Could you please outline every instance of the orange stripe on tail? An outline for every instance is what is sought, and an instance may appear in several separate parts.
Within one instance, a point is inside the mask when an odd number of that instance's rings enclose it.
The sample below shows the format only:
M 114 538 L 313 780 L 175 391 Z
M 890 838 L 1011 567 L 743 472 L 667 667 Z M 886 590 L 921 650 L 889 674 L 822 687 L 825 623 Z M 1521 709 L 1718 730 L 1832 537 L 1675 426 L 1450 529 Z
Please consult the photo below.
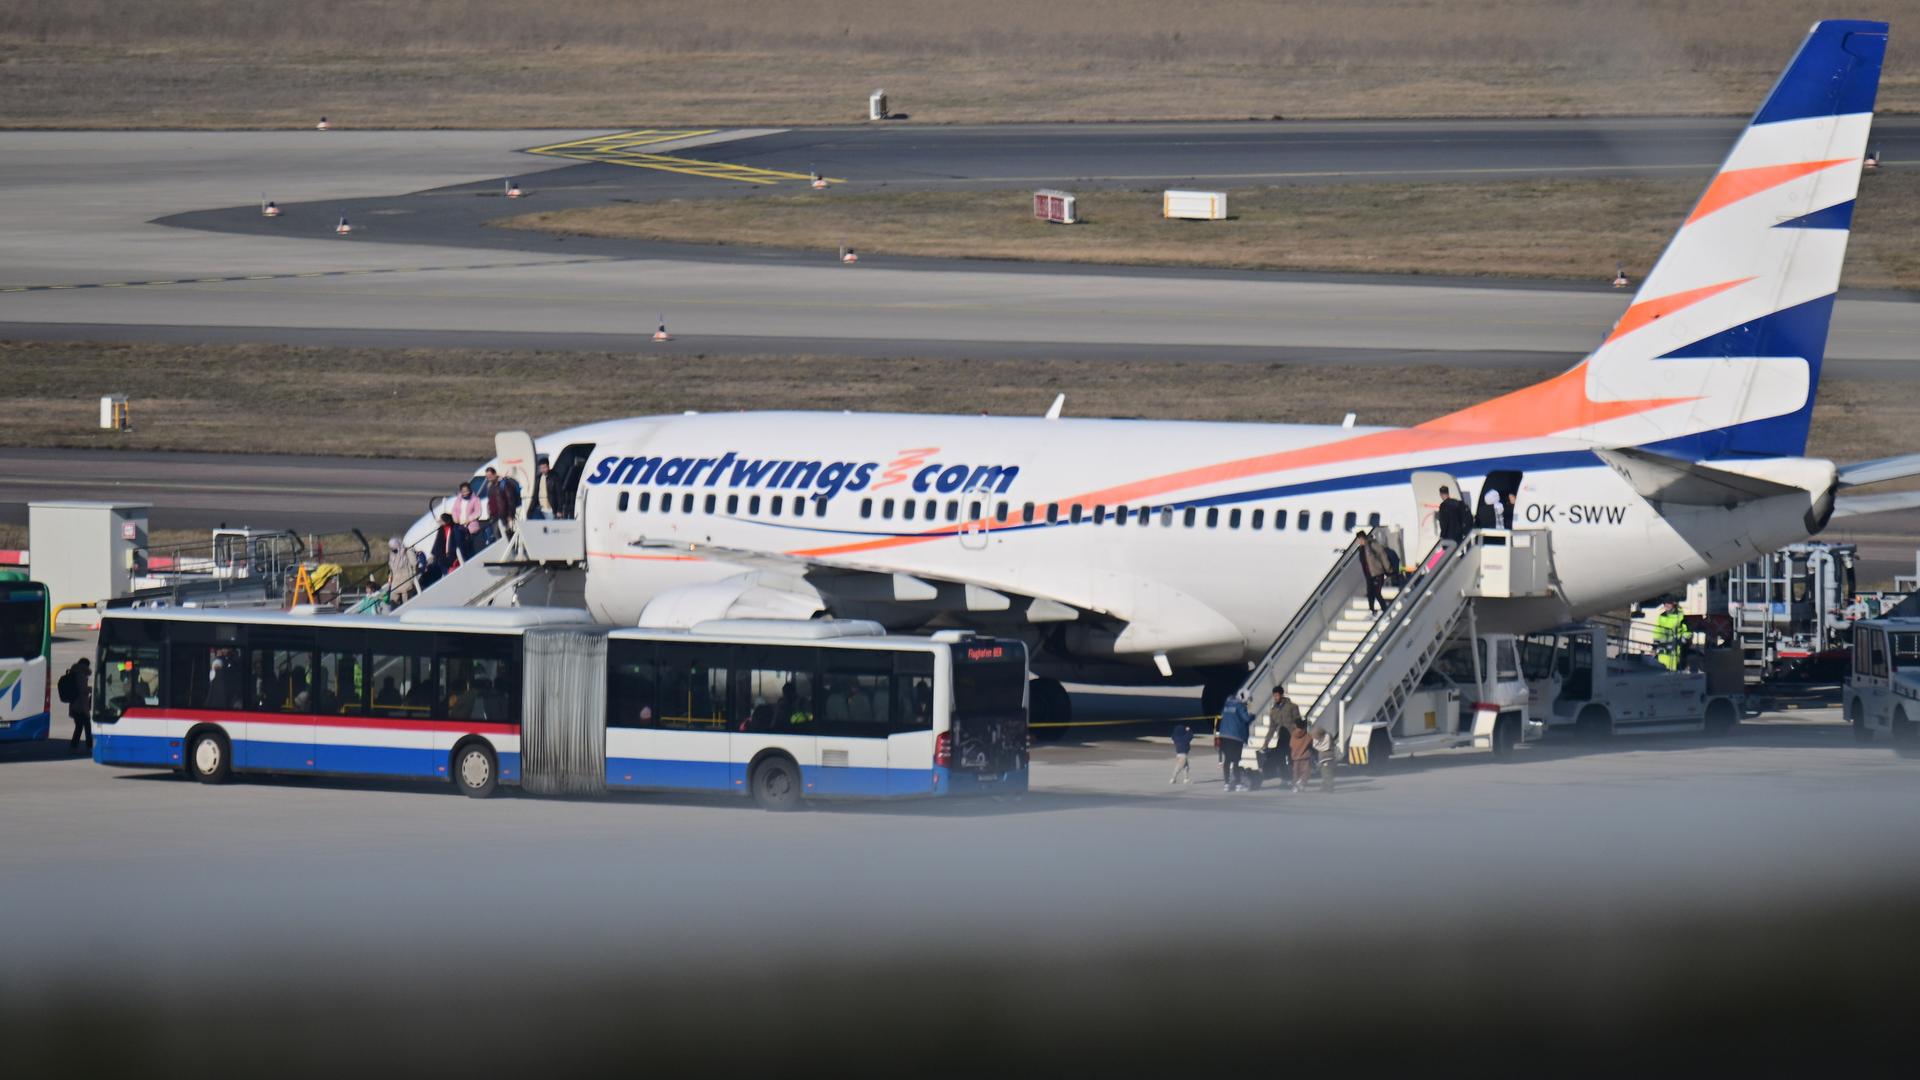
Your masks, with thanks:
M 1856 160 L 1851 157 L 1725 171 L 1717 174 L 1685 223 L 1691 224 L 1734 203 L 1807 175 Z

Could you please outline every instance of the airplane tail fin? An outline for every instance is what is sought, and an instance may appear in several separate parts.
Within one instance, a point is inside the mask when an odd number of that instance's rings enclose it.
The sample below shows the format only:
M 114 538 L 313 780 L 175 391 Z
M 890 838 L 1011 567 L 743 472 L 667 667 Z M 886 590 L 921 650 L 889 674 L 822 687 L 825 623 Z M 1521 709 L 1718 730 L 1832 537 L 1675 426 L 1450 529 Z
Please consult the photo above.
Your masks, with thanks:
M 1613 446 L 1638 446 L 1685 459 L 1796 456 L 1803 454 L 1869 133 L 1888 29 L 1884 22 L 1824 21 L 1815 25 L 1607 338 L 1580 365 L 1552 380 L 1422 426 L 1578 438 Z

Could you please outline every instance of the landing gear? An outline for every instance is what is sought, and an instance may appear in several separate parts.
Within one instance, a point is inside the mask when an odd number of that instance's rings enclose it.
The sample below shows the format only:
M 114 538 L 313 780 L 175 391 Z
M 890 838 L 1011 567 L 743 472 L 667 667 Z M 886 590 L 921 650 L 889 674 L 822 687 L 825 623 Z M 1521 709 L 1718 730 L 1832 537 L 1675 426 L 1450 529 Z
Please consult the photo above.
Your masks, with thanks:
M 1057 741 L 1065 735 L 1072 720 L 1072 699 L 1058 680 L 1043 677 L 1031 680 L 1029 686 L 1029 727 L 1036 741 Z

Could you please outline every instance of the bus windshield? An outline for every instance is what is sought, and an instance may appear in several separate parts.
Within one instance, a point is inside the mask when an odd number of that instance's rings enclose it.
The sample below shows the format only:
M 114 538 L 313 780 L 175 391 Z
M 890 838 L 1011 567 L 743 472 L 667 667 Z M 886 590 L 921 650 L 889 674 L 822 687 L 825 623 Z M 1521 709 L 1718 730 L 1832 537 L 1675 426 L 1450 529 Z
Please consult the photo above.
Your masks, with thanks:
M 46 591 L 37 584 L 0 583 L 0 659 L 9 660 L 31 659 L 45 655 L 47 647 L 47 624 Z
M 954 708 L 959 713 L 1018 713 L 1022 711 L 1026 686 L 1024 648 L 1017 643 L 985 641 L 974 641 L 954 646 Z

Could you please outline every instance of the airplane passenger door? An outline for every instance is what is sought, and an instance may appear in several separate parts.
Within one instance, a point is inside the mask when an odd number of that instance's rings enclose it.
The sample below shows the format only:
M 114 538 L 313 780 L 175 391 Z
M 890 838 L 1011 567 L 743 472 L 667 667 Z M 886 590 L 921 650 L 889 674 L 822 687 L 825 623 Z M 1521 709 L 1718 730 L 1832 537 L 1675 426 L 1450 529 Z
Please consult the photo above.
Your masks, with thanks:
M 1403 553 L 1404 562 L 1417 567 L 1439 541 L 1436 512 L 1441 501 L 1440 488 L 1444 486 L 1457 496 L 1464 497 L 1457 479 L 1447 473 L 1431 470 L 1418 470 L 1411 473 L 1410 482 L 1415 505 L 1415 536 L 1409 550 Z
M 956 533 L 959 543 L 964 549 L 972 551 L 985 551 L 989 544 L 990 521 L 988 517 L 992 509 L 990 502 L 982 499 L 972 499 L 961 503 L 962 520 Z
M 498 432 L 495 438 L 496 456 L 500 473 L 515 482 L 521 494 L 520 506 L 515 515 L 517 520 L 524 520 L 530 501 L 535 465 L 535 447 L 532 437 L 525 431 Z

